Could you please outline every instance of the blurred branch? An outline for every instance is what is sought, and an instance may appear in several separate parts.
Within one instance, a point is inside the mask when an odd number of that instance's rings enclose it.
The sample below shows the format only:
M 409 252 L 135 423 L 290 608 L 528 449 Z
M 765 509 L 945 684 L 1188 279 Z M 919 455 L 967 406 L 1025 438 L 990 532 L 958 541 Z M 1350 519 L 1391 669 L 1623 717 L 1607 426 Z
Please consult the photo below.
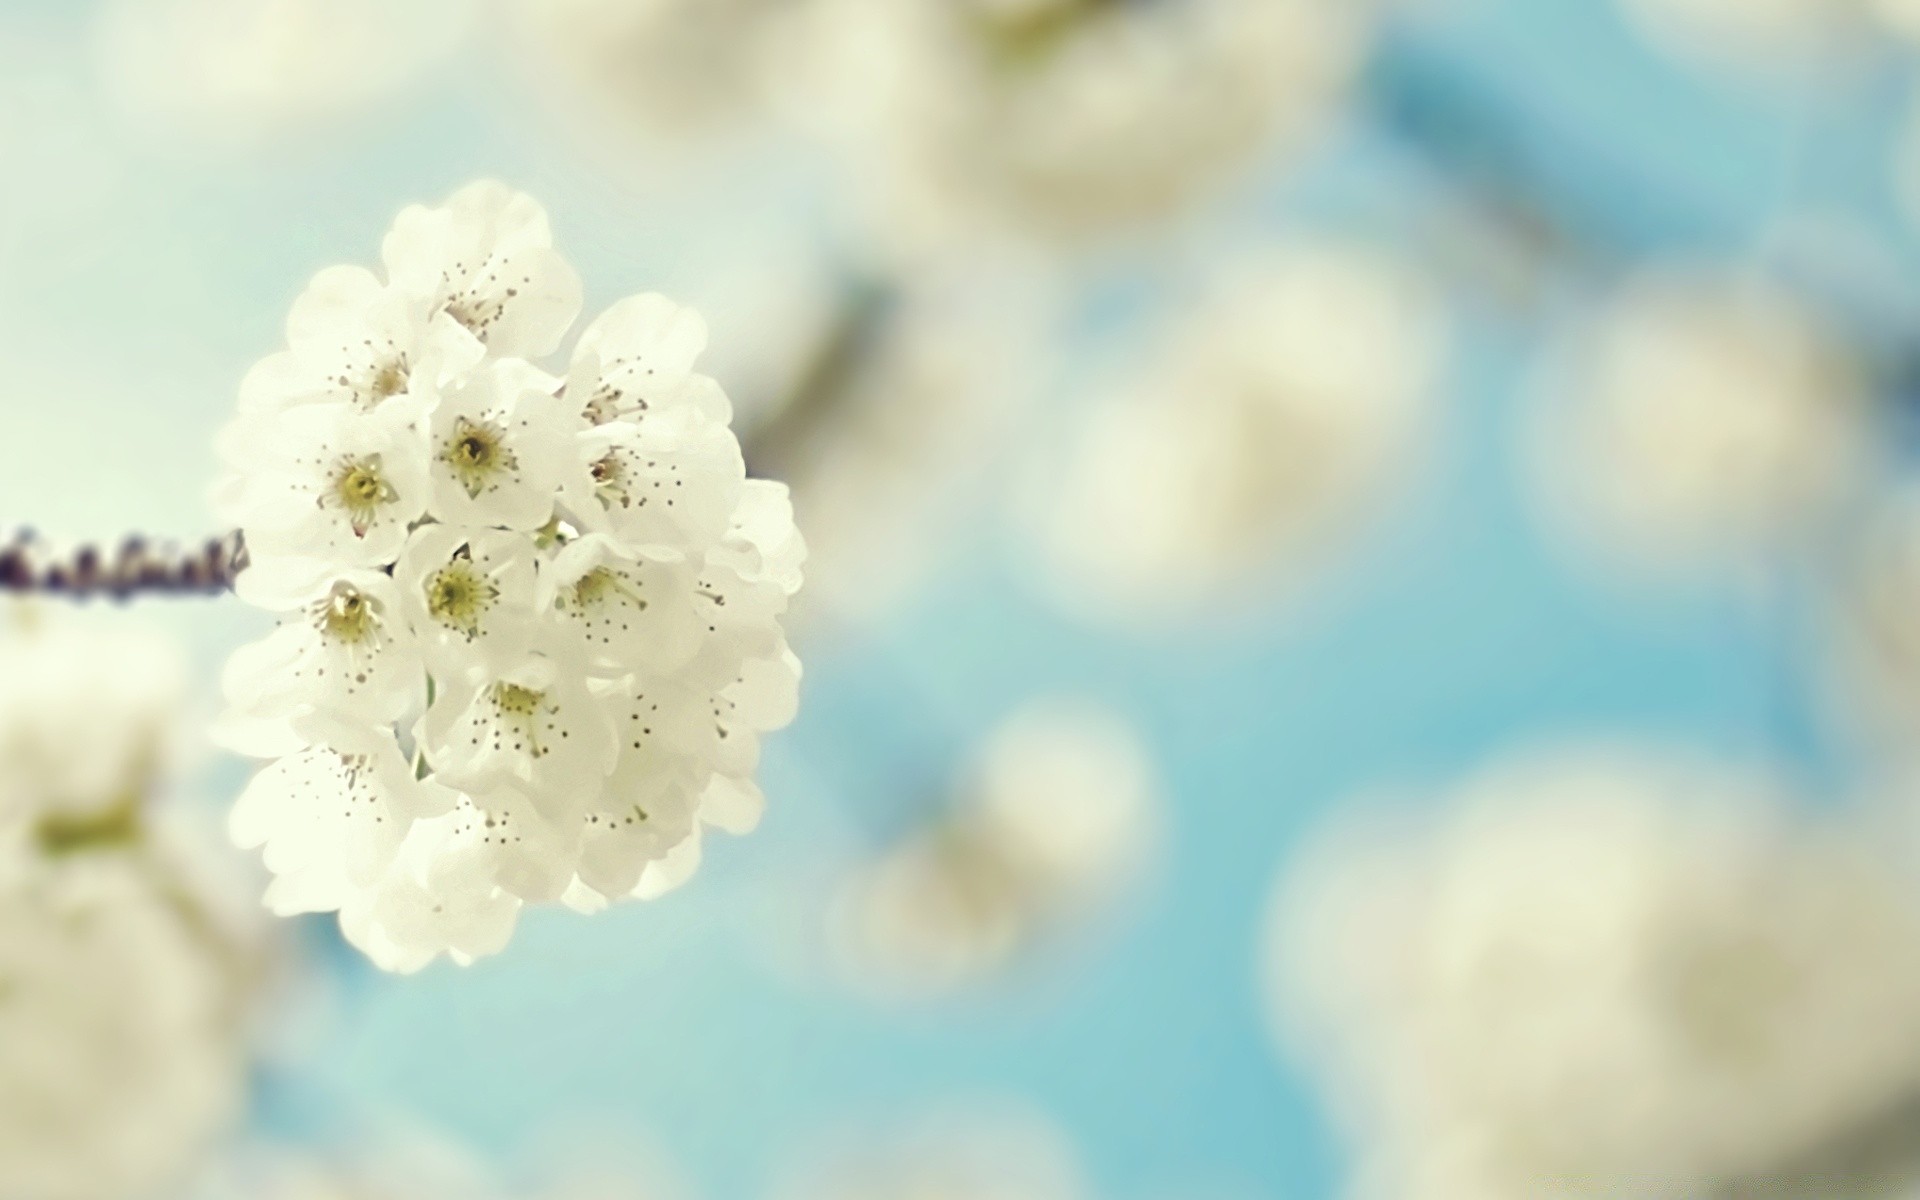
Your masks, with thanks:
M 58 550 L 24 529 L 0 550 L 0 593 L 57 595 L 80 600 L 99 598 L 125 600 L 135 595 L 211 595 L 227 591 L 248 560 L 244 541 L 238 531 L 186 546 L 170 543 L 151 543 L 140 537 L 127 537 L 111 552 L 91 543 Z
M 1641 172 L 1529 102 L 1524 96 L 1511 95 L 1472 67 L 1401 36 L 1387 35 L 1379 48 L 1362 90 L 1362 104 L 1378 128 L 1397 141 L 1501 241 L 1506 251 L 1537 276 L 1553 269 L 1574 273 L 1610 273 L 1668 242 L 1701 242 L 1717 228 L 1713 219 L 1668 186 L 1649 186 Z
M 741 437 L 750 475 L 784 479 L 805 450 L 824 436 L 846 401 L 858 372 L 872 357 L 894 305 L 891 290 L 875 283 L 854 283 L 846 287 L 838 313 L 812 355 L 791 384 L 783 401 L 743 430 Z

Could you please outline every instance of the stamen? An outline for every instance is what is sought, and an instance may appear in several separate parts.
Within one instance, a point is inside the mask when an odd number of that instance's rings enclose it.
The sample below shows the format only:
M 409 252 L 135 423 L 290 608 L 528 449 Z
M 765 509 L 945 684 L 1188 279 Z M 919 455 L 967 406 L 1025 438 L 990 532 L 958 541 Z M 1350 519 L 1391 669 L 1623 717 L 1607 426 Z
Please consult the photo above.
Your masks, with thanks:
M 379 455 L 361 457 L 345 457 L 336 464 L 328 489 L 318 498 L 321 507 L 337 507 L 345 511 L 356 537 L 363 537 L 378 517 L 380 507 L 397 500 L 397 493 L 383 475 Z
M 538 718 L 545 702 L 545 693 L 510 682 L 502 681 L 495 684 L 492 690 L 492 699 L 503 724 L 512 728 L 516 739 L 513 744 L 515 750 L 523 749 L 531 758 L 544 758 L 548 750 L 540 743 Z
M 346 584 L 338 584 L 330 596 L 315 606 L 316 626 L 328 639 L 356 645 L 370 640 L 377 631 L 378 617 L 374 604 L 362 593 Z
M 439 458 L 450 467 L 457 480 L 470 497 L 477 498 L 499 474 L 518 470 L 517 456 L 505 445 L 503 431 L 497 424 L 463 417 L 456 420 L 452 434 L 443 446 Z
M 599 567 L 590 571 L 579 579 L 568 592 L 572 605 L 580 610 L 605 602 L 612 597 L 622 597 L 643 611 L 649 605 L 629 579 L 605 567 Z
M 429 615 L 442 624 L 458 630 L 470 639 L 478 635 L 481 622 L 498 598 L 498 587 L 466 558 L 456 558 L 429 576 L 423 589 Z
M 590 471 L 600 498 L 610 507 L 629 507 L 630 497 L 626 486 L 627 470 L 617 451 L 610 451 L 590 465 Z

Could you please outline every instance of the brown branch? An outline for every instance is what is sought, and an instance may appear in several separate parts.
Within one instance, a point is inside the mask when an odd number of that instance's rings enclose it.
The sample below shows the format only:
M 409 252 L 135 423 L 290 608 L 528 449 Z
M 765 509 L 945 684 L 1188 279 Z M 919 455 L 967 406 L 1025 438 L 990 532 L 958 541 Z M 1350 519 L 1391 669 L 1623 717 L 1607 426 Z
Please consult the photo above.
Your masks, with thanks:
M 230 590 L 237 575 L 248 564 L 245 545 L 238 531 L 187 546 L 129 536 L 110 552 L 92 543 L 57 549 L 25 530 L 0 547 L 0 593 L 56 595 L 79 600 L 106 598 L 123 601 L 135 595 L 213 595 Z

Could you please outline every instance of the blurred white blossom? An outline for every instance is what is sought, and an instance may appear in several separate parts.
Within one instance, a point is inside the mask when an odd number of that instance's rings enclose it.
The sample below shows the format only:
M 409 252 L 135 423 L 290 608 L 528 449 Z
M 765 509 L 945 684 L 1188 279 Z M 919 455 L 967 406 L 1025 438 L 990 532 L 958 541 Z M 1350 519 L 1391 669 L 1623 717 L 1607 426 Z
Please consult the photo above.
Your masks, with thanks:
M 215 145 L 246 144 L 374 107 L 414 84 L 458 48 L 470 27 L 476 0 L 107 0 L 96 17 L 95 40 L 101 80 L 132 122 L 170 137 Z
M 1165 219 L 1249 168 L 1266 153 L 1296 142 L 1314 127 L 1354 72 L 1371 30 L 1374 5 L 1360 0 L 1177 0 L 1149 5 L 1068 0 L 830 0 L 820 5 L 812 109 L 846 145 L 891 239 L 909 254 L 949 252 L 981 232 L 1057 244 Z
M 654 138 L 725 133 L 766 115 L 783 63 L 793 55 L 796 35 L 805 36 L 801 20 L 814 0 L 498 0 L 503 10 L 502 44 L 538 94 L 555 103 L 582 127 L 603 134 L 636 134 Z
M 1424 281 L 1395 259 L 1368 248 L 1331 241 L 1300 241 L 1241 269 L 1186 315 L 1121 392 L 1087 414 L 1087 427 L 1062 461 L 1047 461 L 1025 500 L 1049 586 L 1074 613 L 1131 622 L 1192 616 L 1204 607 L 1245 607 L 1271 578 L 1345 536 L 1408 471 L 1431 417 L 1432 395 L 1445 351 L 1439 309 Z
M 383 246 L 387 280 L 354 266 L 321 272 L 288 319 L 289 349 L 261 363 L 242 384 L 240 416 L 221 441 L 231 472 L 218 491 L 223 514 L 242 528 L 253 561 L 237 582 L 241 596 L 285 616 L 280 629 L 231 660 L 225 733 L 235 748 L 272 759 L 233 810 L 234 837 L 264 850 L 276 912 L 338 911 L 345 934 L 384 968 L 408 971 L 444 952 L 464 963 L 502 948 L 523 904 L 560 901 L 585 911 L 676 887 L 697 865 L 701 823 L 742 832 L 758 821 L 758 735 L 792 719 L 800 672 L 779 625 L 805 556 L 783 486 L 746 479 L 726 395 L 693 367 L 707 337 L 700 317 L 655 294 L 624 299 L 586 327 L 567 362 L 552 375 L 528 360 L 552 353 L 579 312 L 580 281 L 553 248 L 546 215 L 531 199 L 484 182 L 461 190 L 445 207 L 404 210 Z
M 1568 337 L 1551 362 L 1529 433 L 1533 472 L 1548 516 L 1579 546 L 1630 564 L 1687 569 L 1743 563 L 1812 532 L 1857 490 L 1870 458 L 1868 398 L 1862 368 L 1840 340 L 1791 295 L 1752 280 L 1696 269 L 1663 267 L 1633 277 Z
M 185 658 L 173 641 L 139 625 L 91 619 L 22 606 L 0 611 L 0 836 L 9 844 L 66 830 L 74 836 L 135 821 L 177 762 L 183 741 L 181 707 L 187 692 Z
M 932 822 L 855 870 L 835 903 L 833 934 L 844 965 L 856 982 L 883 993 L 919 995 L 970 984 L 1008 966 L 1042 942 L 1105 915 L 1150 862 L 1158 820 L 1155 772 L 1135 734 L 1114 715 L 1088 702 L 1036 701 L 1010 715 L 991 734 L 957 790 L 955 802 Z
M 245 1072 L 240 983 L 231 946 L 184 890 L 161 879 L 142 857 L 120 850 L 76 853 L 58 861 L 9 861 L 0 877 L 0 1158 L 0 1194 L 44 1200 L 144 1200 L 184 1177 L 241 1109 Z
M 1886 1117 L 1920 1090 L 1920 1033 L 1910 1016 L 1920 997 L 1920 914 L 1910 882 L 1865 838 L 1838 825 L 1789 816 L 1766 777 L 1655 751 L 1590 747 L 1524 756 L 1487 769 L 1461 788 L 1444 818 L 1341 826 L 1289 870 L 1275 909 L 1269 965 L 1286 1037 L 1320 1069 L 1337 1108 L 1360 1143 L 1360 1195 L 1498 1198 L 1550 1195 L 1679 1196 L 1776 1171 Z
M 137 626 L 19 607 L 0 633 L 0 1009 L 0 1195 L 46 1200 L 145 1200 L 185 1176 L 238 1112 L 244 1082 L 247 996 L 259 968 L 245 937 L 177 844 L 157 807 L 183 736 L 185 690 L 182 657 L 171 640 Z

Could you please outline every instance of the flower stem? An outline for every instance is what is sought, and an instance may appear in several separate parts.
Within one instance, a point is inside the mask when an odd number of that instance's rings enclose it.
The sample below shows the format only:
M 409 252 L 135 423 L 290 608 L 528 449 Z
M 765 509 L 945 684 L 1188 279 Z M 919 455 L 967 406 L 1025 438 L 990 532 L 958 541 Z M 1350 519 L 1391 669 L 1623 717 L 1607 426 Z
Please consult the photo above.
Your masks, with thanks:
M 124 601 L 136 595 L 212 595 L 231 590 L 235 576 L 247 565 L 247 551 L 238 531 L 186 545 L 128 537 L 111 551 L 90 543 L 57 549 L 25 530 L 0 546 L 0 593 L 56 595 L 81 600 L 108 598 Z

